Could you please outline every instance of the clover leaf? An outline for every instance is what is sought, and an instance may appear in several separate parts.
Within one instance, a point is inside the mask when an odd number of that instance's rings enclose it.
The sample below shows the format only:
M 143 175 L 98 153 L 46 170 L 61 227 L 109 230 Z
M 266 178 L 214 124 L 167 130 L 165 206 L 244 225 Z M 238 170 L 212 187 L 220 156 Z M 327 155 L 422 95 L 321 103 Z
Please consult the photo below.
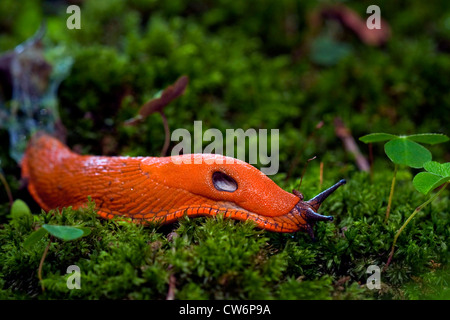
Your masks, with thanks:
M 431 145 L 445 142 L 449 140 L 450 138 L 443 134 L 429 133 L 409 135 L 408 136 L 404 135 L 400 136 L 386 133 L 373 133 L 364 136 L 360 138 L 360 142 L 361 141 L 365 143 L 369 143 L 392 140 L 399 138 L 403 138 L 421 143 L 431 144 Z
M 413 168 L 421 168 L 425 162 L 430 161 L 432 158 L 431 152 L 427 149 L 419 144 L 413 141 L 409 140 L 405 138 L 397 138 L 390 141 L 386 143 L 384 148 L 386 154 L 393 163 L 400 165 L 406 165 Z
M 434 161 L 429 161 L 424 164 L 424 169 L 428 172 L 421 172 L 416 175 L 413 180 L 413 184 L 416 189 L 420 192 L 427 195 L 430 191 L 435 189 L 446 182 L 450 180 L 450 162 L 442 164 Z
M 359 140 L 365 143 L 370 143 L 377 142 L 386 141 L 398 138 L 398 136 L 390 134 L 384 133 L 372 133 L 359 138 Z
M 421 143 L 429 144 L 432 145 L 449 141 L 449 137 L 443 134 L 427 133 L 423 134 L 417 134 L 413 135 L 405 136 L 407 139 Z
M 387 141 L 384 146 L 385 153 L 388 157 L 395 165 L 386 212 L 385 223 L 389 217 L 395 187 L 397 170 L 399 165 L 405 165 L 414 168 L 422 168 L 424 165 L 432 160 L 432 156 L 429 150 L 418 143 L 423 143 L 432 145 L 448 141 L 449 137 L 443 134 L 429 133 L 409 135 L 396 135 L 385 133 L 372 133 L 359 138 L 361 142 L 368 143 Z M 421 192 L 427 193 L 436 185 L 438 186 L 443 177 L 432 173 L 423 173 L 417 177 L 417 184 L 416 188 Z
M 404 135 L 399 136 L 385 133 L 373 133 L 360 138 L 361 141 L 365 143 L 371 143 L 375 142 L 388 141 L 385 145 L 385 153 L 394 164 L 401 165 L 406 165 L 413 168 L 421 168 L 425 162 L 431 161 L 432 157 L 430 151 L 418 143 L 423 143 L 432 145 L 448 141 L 449 137 L 443 134 L 427 133 L 424 134 Z
M 40 240 L 47 234 L 49 234 L 57 238 L 67 241 L 74 240 L 90 234 L 90 229 L 85 227 L 81 227 L 65 226 L 54 225 L 44 224 L 41 228 L 34 232 L 25 240 L 24 244 L 24 248 L 30 248 Z

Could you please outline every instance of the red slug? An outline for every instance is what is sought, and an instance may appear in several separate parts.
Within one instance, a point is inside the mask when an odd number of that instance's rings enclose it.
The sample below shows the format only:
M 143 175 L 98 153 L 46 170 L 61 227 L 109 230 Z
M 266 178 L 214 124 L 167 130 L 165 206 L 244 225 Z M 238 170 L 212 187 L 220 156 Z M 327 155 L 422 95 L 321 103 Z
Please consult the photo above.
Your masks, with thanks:
M 277 186 L 270 178 L 254 167 L 237 159 L 210 154 L 183 155 L 171 157 L 115 157 L 79 155 L 71 151 L 58 140 L 44 133 L 38 133 L 31 138 L 21 164 L 22 168 L 22 176 L 28 183 L 28 190 L 39 205 L 46 211 L 67 206 L 78 208 L 86 204 L 89 196 L 94 200 L 100 216 L 108 219 L 118 216 L 125 216 L 142 223 L 149 222 L 172 223 L 181 217 L 212 216 L 221 213 L 226 217 L 238 220 L 253 220 L 258 227 L 275 232 L 287 232 L 306 231 L 313 237 L 313 224 L 318 221 L 332 221 L 332 216 L 324 216 L 316 213 L 323 201 L 346 180 L 341 180 L 335 185 L 308 201 L 303 201 L 303 196 L 298 192 L 289 193 Z M 202 163 L 197 163 L 200 158 Z

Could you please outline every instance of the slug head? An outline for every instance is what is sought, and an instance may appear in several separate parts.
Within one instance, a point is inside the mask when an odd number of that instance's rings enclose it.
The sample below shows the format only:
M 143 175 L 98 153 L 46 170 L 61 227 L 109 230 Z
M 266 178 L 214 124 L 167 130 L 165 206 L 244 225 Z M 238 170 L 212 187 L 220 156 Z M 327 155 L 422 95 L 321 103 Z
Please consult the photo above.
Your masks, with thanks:
M 173 190 L 185 191 L 194 196 L 189 201 L 194 205 L 194 201 L 201 201 L 195 204 L 201 205 L 209 201 L 220 203 L 220 207 L 239 209 L 262 216 L 272 217 L 282 215 L 290 211 L 299 200 L 296 196 L 282 189 L 263 173 L 252 165 L 240 160 L 220 155 L 204 154 L 197 154 L 193 155 L 186 155 L 152 159 L 142 161 L 142 169 L 155 181 L 169 187 Z
M 216 155 L 198 154 L 159 158 L 144 158 L 141 165 L 141 169 L 148 174 L 152 181 L 170 188 L 180 194 L 173 194 L 173 198 L 186 199 L 186 194 L 190 194 L 189 203 L 193 206 L 205 206 L 214 205 L 218 206 L 226 211 L 225 215 L 239 220 L 253 220 L 261 228 L 277 232 L 290 232 L 303 231 L 307 232 L 313 237 L 312 228 L 315 222 L 324 220 L 329 221 L 333 219 L 316 213 L 321 203 L 345 181 L 341 180 L 337 184 L 308 201 L 303 201 L 303 196 L 298 192 L 290 193 L 282 189 L 263 173 L 249 164 L 237 159 Z M 201 164 L 195 161 L 196 156 Z
M 303 201 L 303 195 L 299 192 L 297 190 L 293 190 L 293 194 L 300 198 L 300 201 L 298 202 L 290 213 L 304 221 L 305 222 L 300 224 L 300 230 L 307 232 L 314 240 L 313 225 L 318 221 L 333 221 L 333 216 L 326 216 L 316 213 L 325 199 L 329 196 L 337 189 L 342 185 L 346 183 L 345 179 L 340 181 L 331 187 L 322 192 L 313 198 L 307 201 Z

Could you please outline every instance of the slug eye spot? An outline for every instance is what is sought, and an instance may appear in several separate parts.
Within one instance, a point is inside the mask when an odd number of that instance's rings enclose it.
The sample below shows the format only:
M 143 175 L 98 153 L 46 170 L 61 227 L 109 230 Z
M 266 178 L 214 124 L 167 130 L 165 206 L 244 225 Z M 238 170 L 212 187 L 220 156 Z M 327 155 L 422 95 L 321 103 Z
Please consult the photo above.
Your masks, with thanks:
M 238 186 L 237 182 L 234 179 L 227 175 L 221 172 L 214 172 L 212 176 L 212 179 L 214 186 L 218 191 L 233 192 L 237 190 Z

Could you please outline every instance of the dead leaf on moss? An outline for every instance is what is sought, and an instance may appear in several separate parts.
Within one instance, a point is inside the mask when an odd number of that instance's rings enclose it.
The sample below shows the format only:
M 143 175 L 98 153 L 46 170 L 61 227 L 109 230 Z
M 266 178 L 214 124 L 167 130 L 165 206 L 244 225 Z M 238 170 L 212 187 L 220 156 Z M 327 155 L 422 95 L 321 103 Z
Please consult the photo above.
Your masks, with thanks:
M 127 125 L 134 125 L 138 123 L 150 115 L 156 112 L 162 112 L 164 108 L 172 101 L 184 93 L 190 79 L 184 75 L 177 79 L 177 80 L 174 84 L 169 86 L 162 92 L 160 97 L 154 98 L 144 104 L 140 109 L 137 116 L 124 122 Z

